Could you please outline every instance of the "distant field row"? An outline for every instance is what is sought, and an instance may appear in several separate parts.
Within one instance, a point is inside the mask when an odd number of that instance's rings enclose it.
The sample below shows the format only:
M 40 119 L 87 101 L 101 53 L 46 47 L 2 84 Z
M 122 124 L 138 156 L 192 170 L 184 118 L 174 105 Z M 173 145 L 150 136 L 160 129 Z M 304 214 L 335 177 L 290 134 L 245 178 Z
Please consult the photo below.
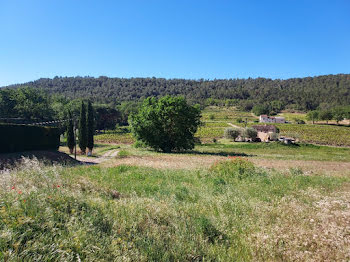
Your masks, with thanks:
M 299 139 L 301 142 L 318 144 L 340 146 L 350 146 L 350 127 L 344 126 L 329 125 L 293 124 L 276 124 L 283 136 L 290 136 Z M 202 110 L 202 119 L 203 125 L 199 127 L 196 136 L 200 138 L 204 142 L 211 142 L 214 138 L 218 139 L 223 137 L 225 128 L 230 127 L 229 123 L 240 126 L 244 126 L 246 123 L 237 123 L 236 119 L 241 118 L 245 120 L 245 115 L 248 119 L 248 127 L 258 123 L 253 123 L 257 118 L 249 114 L 251 113 L 238 111 L 234 108 L 226 108 L 210 107 Z M 105 133 L 96 135 L 94 141 L 106 143 L 114 143 L 129 144 L 134 142 L 134 138 L 127 128 L 116 130 L 117 131 L 108 131 Z M 291 118 L 293 114 L 285 113 L 287 118 Z M 303 118 L 304 118 L 304 115 L 298 114 Z

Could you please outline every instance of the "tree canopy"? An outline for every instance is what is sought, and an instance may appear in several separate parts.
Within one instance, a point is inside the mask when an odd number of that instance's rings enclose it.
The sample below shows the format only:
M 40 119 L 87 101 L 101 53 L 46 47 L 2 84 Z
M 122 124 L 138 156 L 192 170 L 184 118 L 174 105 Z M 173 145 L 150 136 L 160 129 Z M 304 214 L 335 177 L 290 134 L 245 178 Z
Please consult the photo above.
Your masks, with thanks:
M 176 97 L 166 96 L 159 99 L 155 98 L 149 98 L 145 99 L 138 112 L 131 115 L 130 121 L 133 133 L 137 140 L 140 141 L 153 148 L 165 152 L 177 151 L 191 149 L 194 147 L 194 135 L 200 123 L 200 110 L 199 106 L 190 106 L 183 97 Z
M 240 103 L 242 107 L 251 109 L 253 105 L 269 102 L 272 111 L 276 110 L 280 110 L 284 107 L 292 108 L 305 111 L 313 110 L 319 107 L 323 103 L 331 105 L 332 108 L 338 105 L 350 105 L 350 74 L 339 74 L 337 75 L 326 75 L 314 77 L 294 78 L 283 80 L 279 79 L 255 78 L 242 79 L 200 80 L 170 79 L 156 78 L 110 78 L 102 76 L 98 78 L 88 77 L 56 77 L 52 79 L 44 78 L 31 82 L 10 86 L 14 88 L 23 86 L 27 86 L 44 89 L 53 94 L 61 94 L 71 99 L 81 98 L 84 99 L 90 99 L 95 102 L 102 103 L 114 103 L 114 105 L 123 101 L 140 101 L 147 97 L 161 97 L 167 95 L 177 96 L 182 94 L 188 102 L 203 103 L 208 99 L 219 99 L 222 101 L 227 101 L 232 100 Z

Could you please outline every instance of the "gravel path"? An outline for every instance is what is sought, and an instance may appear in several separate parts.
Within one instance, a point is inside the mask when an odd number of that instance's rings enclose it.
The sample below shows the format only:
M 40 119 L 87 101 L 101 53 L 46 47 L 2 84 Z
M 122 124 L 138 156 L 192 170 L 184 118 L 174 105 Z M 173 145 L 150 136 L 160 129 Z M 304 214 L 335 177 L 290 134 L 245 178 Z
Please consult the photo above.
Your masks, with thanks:
M 77 155 L 77 160 L 82 161 L 80 162 L 84 162 L 87 164 L 98 164 L 107 161 L 116 157 L 119 151 L 120 150 L 113 149 L 111 150 L 109 150 L 102 155 L 103 156 L 93 157 L 81 156 Z

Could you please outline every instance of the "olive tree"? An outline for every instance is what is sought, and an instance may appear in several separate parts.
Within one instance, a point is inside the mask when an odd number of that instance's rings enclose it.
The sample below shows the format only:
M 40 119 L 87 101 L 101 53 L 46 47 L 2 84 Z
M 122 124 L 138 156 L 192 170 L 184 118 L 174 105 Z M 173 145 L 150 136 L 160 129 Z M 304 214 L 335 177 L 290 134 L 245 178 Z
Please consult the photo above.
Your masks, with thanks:
M 240 134 L 240 130 L 237 128 L 226 128 L 224 131 L 224 137 L 231 140 L 235 141 L 235 140 Z
M 166 96 L 159 99 L 153 97 L 145 99 L 138 112 L 131 115 L 130 118 L 130 123 L 133 134 L 137 140 L 157 150 L 160 150 L 164 152 L 178 151 L 182 150 L 193 149 L 195 144 L 194 135 L 200 123 L 200 109 L 198 105 L 194 106 L 190 106 L 183 97 L 178 97 Z

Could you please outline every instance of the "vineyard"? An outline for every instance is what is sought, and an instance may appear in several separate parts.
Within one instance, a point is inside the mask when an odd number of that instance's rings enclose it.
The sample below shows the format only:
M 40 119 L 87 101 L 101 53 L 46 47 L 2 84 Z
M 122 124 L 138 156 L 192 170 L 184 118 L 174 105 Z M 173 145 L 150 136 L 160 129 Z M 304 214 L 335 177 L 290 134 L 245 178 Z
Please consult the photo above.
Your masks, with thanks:
M 107 143 L 126 144 L 130 144 L 134 142 L 135 141 L 133 137 L 128 128 L 123 128 L 125 129 L 119 129 L 111 131 L 107 131 L 104 133 L 98 134 L 94 136 L 94 140 L 97 142 L 102 143 Z
M 344 146 L 350 146 L 350 127 L 345 126 L 310 124 L 275 124 L 280 130 L 281 136 L 287 136 L 295 138 L 301 142 L 325 145 Z M 237 119 L 248 120 L 247 126 L 257 125 L 257 118 L 246 112 L 237 111 L 234 107 L 229 108 L 209 107 L 202 110 L 202 124 L 199 128 L 195 136 L 199 138 L 203 143 L 212 142 L 214 138 L 219 139 L 223 137 L 225 128 L 230 127 L 229 123 L 243 127 L 245 126 L 245 123 L 238 123 Z M 135 141 L 128 127 L 124 127 L 111 131 L 95 135 L 95 141 L 101 143 L 111 143 L 130 144 Z M 289 114 L 286 118 L 292 118 L 297 114 Z M 301 116 L 306 117 L 301 114 L 298 114 Z
M 282 135 L 294 137 L 298 139 L 303 142 L 327 145 L 344 146 L 350 146 L 350 127 L 329 125 L 308 125 L 286 124 L 277 124 L 277 126 L 280 130 Z

